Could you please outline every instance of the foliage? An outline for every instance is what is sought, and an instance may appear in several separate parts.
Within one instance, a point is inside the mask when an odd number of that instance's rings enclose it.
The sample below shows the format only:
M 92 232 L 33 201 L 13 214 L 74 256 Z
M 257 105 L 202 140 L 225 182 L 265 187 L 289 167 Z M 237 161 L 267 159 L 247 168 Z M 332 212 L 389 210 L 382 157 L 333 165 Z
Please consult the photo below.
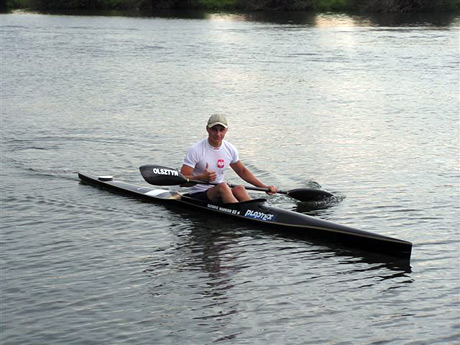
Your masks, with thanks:
M 235 0 L 196 0 L 197 7 L 212 9 L 233 9 L 237 8 L 237 1 Z
M 451 10 L 460 9 L 460 0 L 404 0 L 349 0 L 349 5 L 351 8 L 366 12 L 396 13 L 413 12 L 425 12 L 437 10 Z
M 55 9 L 122 9 L 155 10 L 181 8 L 224 9 L 237 9 L 254 11 L 255 10 L 309 10 L 332 11 L 345 11 L 350 10 L 370 12 L 417 12 L 439 10 L 460 10 L 460 0 L 343 0 L 7 0 L 7 7 L 11 9 L 14 8 Z
M 35 0 L 8 0 L 6 3 L 7 7 L 10 8 L 34 8 L 37 1 Z
M 348 4 L 348 0 L 323 0 L 318 3 L 318 5 L 319 9 L 327 11 L 340 10 L 347 8 Z
M 315 3 L 319 0 L 239 0 L 238 3 L 240 8 L 247 10 L 265 10 L 269 11 L 284 10 L 311 10 L 315 8 Z

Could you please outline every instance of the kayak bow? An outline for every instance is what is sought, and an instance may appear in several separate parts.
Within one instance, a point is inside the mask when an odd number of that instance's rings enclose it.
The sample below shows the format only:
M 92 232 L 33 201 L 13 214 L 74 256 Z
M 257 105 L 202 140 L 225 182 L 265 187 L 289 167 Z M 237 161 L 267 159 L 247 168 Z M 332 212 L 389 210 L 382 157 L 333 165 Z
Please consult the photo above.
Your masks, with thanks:
M 398 258 L 409 260 L 411 255 L 412 244 L 406 241 L 344 226 L 299 213 L 270 206 L 265 199 L 258 199 L 232 204 L 222 204 L 212 203 L 196 199 L 187 194 L 183 194 L 178 192 L 139 186 L 115 180 L 109 176 L 100 177 L 78 173 L 80 180 L 85 183 L 145 200 L 183 206 L 194 209 L 232 217 L 266 226 L 278 230 L 291 232 L 315 238 L 322 238 L 328 241 L 342 244 L 348 247 L 358 248 L 371 253 L 376 253 Z

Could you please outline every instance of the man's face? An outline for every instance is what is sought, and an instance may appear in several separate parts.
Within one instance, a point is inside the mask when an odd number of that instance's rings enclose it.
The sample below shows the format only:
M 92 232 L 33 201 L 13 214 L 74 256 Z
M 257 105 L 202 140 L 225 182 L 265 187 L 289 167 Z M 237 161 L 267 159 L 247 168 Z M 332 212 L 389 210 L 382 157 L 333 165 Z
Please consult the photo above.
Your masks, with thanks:
M 212 143 L 216 143 L 220 144 L 221 142 L 224 138 L 228 128 L 226 128 L 220 125 L 216 125 L 211 128 L 206 127 L 208 134 L 209 139 L 211 142 Z

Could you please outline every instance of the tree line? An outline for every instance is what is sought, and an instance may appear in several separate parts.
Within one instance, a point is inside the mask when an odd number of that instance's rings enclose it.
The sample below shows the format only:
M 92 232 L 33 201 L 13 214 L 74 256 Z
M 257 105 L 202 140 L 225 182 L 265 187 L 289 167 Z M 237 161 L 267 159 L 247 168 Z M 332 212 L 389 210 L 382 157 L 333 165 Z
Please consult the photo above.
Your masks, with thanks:
M 351 11 L 393 13 L 439 11 L 460 11 L 460 0 L 335 0 L 6 0 L 6 7 L 10 9 L 25 8 L 44 10 L 85 9 L 106 9 L 154 11 L 173 9 L 193 9 L 226 10 L 265 11 L 280 11 L 284 10 L 293 11 Z

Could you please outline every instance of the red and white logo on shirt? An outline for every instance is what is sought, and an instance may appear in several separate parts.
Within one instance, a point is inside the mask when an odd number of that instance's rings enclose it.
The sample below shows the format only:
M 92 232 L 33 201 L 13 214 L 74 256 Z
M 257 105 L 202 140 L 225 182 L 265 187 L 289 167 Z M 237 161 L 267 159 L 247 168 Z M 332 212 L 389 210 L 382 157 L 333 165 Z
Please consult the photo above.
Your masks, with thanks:
M 217 163 L 217 167 L 221 169 L 224 168 L 225 164 L 224 159 L 218 159 Z

